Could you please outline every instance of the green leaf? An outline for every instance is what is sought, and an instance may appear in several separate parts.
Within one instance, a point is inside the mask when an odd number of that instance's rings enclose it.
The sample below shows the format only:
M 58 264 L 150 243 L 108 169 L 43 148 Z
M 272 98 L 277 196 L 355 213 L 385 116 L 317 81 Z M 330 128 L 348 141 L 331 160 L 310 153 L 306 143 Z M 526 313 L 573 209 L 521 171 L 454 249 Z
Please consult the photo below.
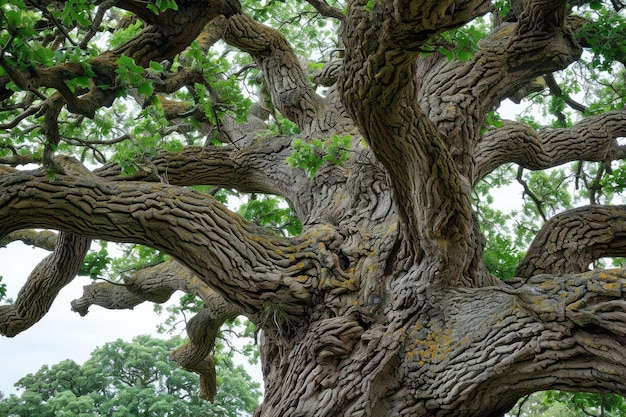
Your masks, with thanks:
M 589 3 L 590 8 L 593 10 L 599 10 L 603 8 L 602 2 L 598 1 L 593 1 Z
M 138 87 L 138 93 L 143 95 L 147 97 L 151 97 L 154 92 L 154 87 L 153 87 L 151 82 L 145 82 L 145 83 Z
M 154 71 L 157 72 L 162 72 L 164 68 L 163 67 L 160 63 L 154 61 L 150 61 L 149 68 Z

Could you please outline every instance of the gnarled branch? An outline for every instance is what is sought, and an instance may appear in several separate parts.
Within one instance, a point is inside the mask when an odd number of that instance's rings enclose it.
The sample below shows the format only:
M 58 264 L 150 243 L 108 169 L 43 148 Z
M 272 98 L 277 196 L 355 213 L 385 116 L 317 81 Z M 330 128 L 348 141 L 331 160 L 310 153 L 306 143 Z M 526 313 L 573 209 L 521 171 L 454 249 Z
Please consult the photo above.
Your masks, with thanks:
M 55 250 L 45 258 L 33 269 L 26 282 L 18 294 L 14 305 L 0 306 L 0 334 L 5 336 L 12 337 L 27 329 L 40 320 L 48 311 L 59 291 L 66 285 L 73 280 L 79 270 L 90 243 L 90 239 L 74 233 L 61 233 L 57 241 Z
M 533 241 L 526 255 L 518 267 L 515 275 L 526 279 L 539 274 L 551 274 L 558 275 L 568 273 L 580 273 L 588 270 L 592 262 L 603 257 L 617 257 L 626 256 L 626 206 L 606 206 L 592 205 L 577 208 L 560 213 L 546 222 Z
M 144 244 L 161 250 L 173 256 L 246 313 L 253 314 L 261 310 L 266 302 L 274 302 L 281 305 L 285 311 L 296 316 L 304 313 L 303 300 L 309 300 L 313 291 L 332 271 L 335 261 L 320 251 L 319 243 L 333 240 L 333 230 L 317 229 L 298 238 L 279 238 L 229 211 L 210 196 L 183 188 L 169 185 L 131 182 L 113 182 L 94 177 L 59 175 L 52 182 L 44 173 L 15 173 L 0 176 L 0 237 L 15 230 L 31 227 L 51 228 L 77 233 L 93 238 Z M 310 269 L 317 274 L 308 274 Z
M 585 118 L 570 128 L 534 130 L 524 123 L 506 121 L 502 127 L 488 129 L 475 149 L 476 171 L 474 184 L 498 166 L 506 163 L 513 162 L 527 169 L 536 170 L 550 168 L 569 162 L 582 160 L 594 162 L 609 161 L 625 157 L 626 149 L 617 143 L 617 138 L 626 136 L 626 110 L 617 110 Z
M 288 42 L 280 32 L 259 23 L 244 14 L 231 16 L 224 38 L 226 42 L 251 55 L 264 75 L 269 88 L 273 103 L 280 112 L 298 125 L 305 136 L 309 136 L 315 132 L 326 132 L 337 127 L 341 120 L 336 112 L 329 108 L 315 91 L 309 83 L 294 52 Z
M 347 14 L 345 36 L 346 54 L 340 82 L 346 106 L 370 145 L 376 157 L 387 169 L 398 211 L 403 221 L 409 242 L 413 245 L 416 253 L 423 252 L 432 264 L 424 267 L 436 271 L 436 279 L 448 283 L 483 284 L 486 276 L 479 269 L 481 248 L 476 223 L 470 206 L 469 187 L 457 170 L 444 138 L 423 112 L 417 101 L 417 67 L 415 63 L 419 48 L 432 34 L 455 26 L 488 10 L 490 6 L 485 1 L 432 4 L 436 10 L 416 6 L 410 2 L 377 2 L 371 12 L 353 3 Z M 452 6 L 456 8 L 453 16 L 446 13 Z

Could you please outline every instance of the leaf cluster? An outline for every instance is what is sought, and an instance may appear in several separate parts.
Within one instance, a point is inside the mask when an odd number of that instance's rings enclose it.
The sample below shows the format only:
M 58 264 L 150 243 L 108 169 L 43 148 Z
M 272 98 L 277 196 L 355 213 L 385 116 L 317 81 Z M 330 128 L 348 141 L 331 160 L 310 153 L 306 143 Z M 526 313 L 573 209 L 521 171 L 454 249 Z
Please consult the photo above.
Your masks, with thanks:
M 345 135 L 341 137 L 337 134 L 329 138 L 319 138 L 305 141 L 298 139 L 293 141 L 294 151 L 287 159 L 289 166 L 302 168 L 306 173 L 311 179 L 322 166 L 326 162 L 336 165 L 342 165 L 349 157 L 349 152 L 351 149 L 351 135 Z
M 300 234 L 302 230 L 302 225 L 299 219 L 294 212 L 283 199 L 275 196 L 253 194 L 247 202 L 241 205 L 238 211 L 243 217 L 259 225 L 275 231 L 277 235 L 282 235 L 295 236 Z
M 578 393 L 574 393 L 562 391 L 544 391 L 532 394 L 521 399 L 513 410 L 506 416 L 529 417 L 596 417 L 600 416 L 609 417 L 617 417 L 625 415 L 626 411 L 626 398 L 612 394 Z

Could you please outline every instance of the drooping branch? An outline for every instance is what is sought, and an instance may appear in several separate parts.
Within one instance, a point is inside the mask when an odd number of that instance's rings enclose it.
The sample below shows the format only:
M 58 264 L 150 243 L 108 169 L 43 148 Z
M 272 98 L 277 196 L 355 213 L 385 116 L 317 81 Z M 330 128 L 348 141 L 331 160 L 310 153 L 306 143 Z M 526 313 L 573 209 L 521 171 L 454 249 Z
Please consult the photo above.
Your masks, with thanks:
M 167 261 L 157 265 L 141 269 L 121 283 L 101 282 L 85 286 L 83 296 L 79 299 L 72 301 L 72 309 L 82 315 L 87 314 L 90 305 L 97 305 L 109 309 L 130 309 L 145 301 L 160 303 L 167 301 L 175 291 L 179 290 L 199 297 L 206 307 L 195 315 L 187 324 L 189 342 L 170 353 L 170 359 L 186 369 L 200 374 L 200 397 L 210 401 L 214 399 L 216 392 L 216 383 L 215 362 L 212 353 L 220 327 L 225 321 L 234 319 L 241 312 L 189 270 L 176 261 Z
M 37 265 L 30 274 L 25 284 L 19 292 L 13 305 L 0 306 L 0 334 L 8 337 L 12 337 L 27 329 L 40 320 L 48 311 L 59 291 L 66 285 L 73 280 L 79 270 L 90 243 L 90 239 L 74 233 L 61 233 L 58 238 L 55 250 Z
M 214 297 L 205 301 L 208 306 L 190 319 L 186 328 L 189 339 L 188 343 L 174 350 L 170 355 L 170 359 L 187 370 L 197 373 L 200 377 L 200 397 L 212 402 L 216 393 L 216 378 L 215 361 L 212 354 L 218 332 L 224 322 L 235 319 L 240 312 L 214 292 Z
M 498 166 L 511 162 L 532 170 L 544 169 L 579 160 L 598 162 L 615 160 L 626 156 L 626 149 L 617 143 L 618 138 L 626 136 L 626 109 L 586 117 L 570 128 L 534 130 L 524 123 L 506 121 L 502 127 L 487 129 L 475 150 L 476 172 L 473 183 L 477 182 Z
M 130 309 L 146 301 L 161 303 L 168 301 L 175 291 L 182 291 L 189 294 L 194 294 L 208 304 L 210 299 L 218 296 L 207 284 L 178 262 L 171 260 L 141 269 L 129 276 L 124 278 L 122 282 L 97 282 L 83 287 L 83 294 L 81 298 L 71 301 L 72 310 L 77 312 L 82 316 L 86 315 L 90 306 L 95 305 L 108 309 Z
M 590 264 L 596 260 L 605 257 L 617 257 L 626 256 L 626 206 L 607 206 L 593 205 L 573 209 L 556 215 L 546 222 L 533 241 L 525 257 L 517 268 L 516 275 L 525 279 L 540 274 L 550 274 L 559 275 L 567 273 L 579 273 L 589 270 Z
M 332 240 L 333 230 L 317 230 L 298 238 L 278 238 L 269 232 L 250 223 L 228 210 L 209 196 L 184 188 L 160 184 L 129 182 L 111 182 L 96 177 L 63 175 L 59 174 L 52 182 L 44 173 L 14 173 L 0 176 L 0 237 L 15 230 L 33 227 L 51 228 L 78 233 L 93 238 L 144 244 L 161 250 L 173 256 L 245 312 L 252 314 L 261 310 L 266 302 L 277 302 L 288 314 L 298 315 L 303 313 L 313 291 L 334 266 L 334 260 L 320 251 L 319 243 L 324 240 Z M 323 265 L 329 269 L 327 273 L 320 271 Z M 308 274 L 313 270 L 321 275 Z
M 4 246 L 12 242 L 19 241 L 23 242 L 24 244 L 51 251 L 53 251 L 57 243 L 58 234 L 48 230 L 41 231 L 29 229 L 30 230 L 20 230 L 10 233 L 1 240 L 0 241 L 0 246 Z

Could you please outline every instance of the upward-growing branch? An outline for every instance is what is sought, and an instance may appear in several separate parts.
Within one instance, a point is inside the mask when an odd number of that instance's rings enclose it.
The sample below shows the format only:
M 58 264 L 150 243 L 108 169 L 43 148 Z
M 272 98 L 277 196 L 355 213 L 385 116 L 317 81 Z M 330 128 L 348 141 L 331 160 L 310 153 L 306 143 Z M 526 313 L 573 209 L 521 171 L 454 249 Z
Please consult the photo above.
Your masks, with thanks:
M 228 26 L 223 39 L 230 44 L 251 55 L 266 79 L 274 105 L 284 115 L 299 126 L 305 136 L 309 135 L 313 132 L 326 132 L 336 126 L 339 121 L 336 113 L 325 104 L 321 97 L 317 94 L 308 81 L 300 64 L 289 43 L 281 33 L 257 22 L 242 13 L 230 18 Z
M 389 2 L 377 1 L 372 11 L 367 11 L 365 5 L 352 2 L 348 10 L 344 43 L 346 47 L 344 66 L 340 83 L 347 107 L 375 153 L 388 172 L 397 208 L 405 225 L 408 239 L 412 242 L 415 252 L 423 251 L 437 277 L 451 283 L 480 284 L 480 242 L 470 204 L 469 183 L 460 176 L 443 138 L 434 125 L 421 110 L 417 102 L 416 60 L 420 47 L 435 33 L 460 24 L 487 11 L 491 5 L 486 1 L 433 3 L 431 10 L 423 4 L 416 8 L 413 2 Z
M 428 69 L 421 82 L 423 87 L 419 93 L 418 99 L 422 108 L 444 136 L 461 174 L 471 178 L 474 174 L 474 163 L 472 151 L 478 141 L 485 117 L 500 101 L 533 77 L 561 69 L 578 59 L 582 51 L 580 46 L 574 39 L 570 30 L 562 30 L 563 20 L 552 29 L 552 35 L 538 40 L 530 33 L 517 30 L 522 23 L 515 24 L 509 23 L 501 26 L 480 42 L 480 48 L 471 59 L 464 61 L 442 59 Z M 530 44 L 528 38 L 535 39 Z

